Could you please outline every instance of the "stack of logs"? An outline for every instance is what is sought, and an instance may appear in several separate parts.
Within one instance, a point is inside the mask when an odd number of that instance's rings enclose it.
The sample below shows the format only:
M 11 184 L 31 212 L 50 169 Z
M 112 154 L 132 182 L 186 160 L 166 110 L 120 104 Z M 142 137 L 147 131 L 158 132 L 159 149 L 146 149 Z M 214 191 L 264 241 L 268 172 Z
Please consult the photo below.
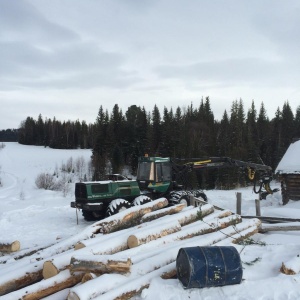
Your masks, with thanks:
M 176 259 L 179 249 L 183 247 L 189 247 L 215 245 L 231 245 L 258 232 L 260 221 L 256 219 L 242 220 L 239 215 L 232 214 L 230 210 L 216 211 L 212 205 L 206 204 L 199 207 L 186 207 L 182 204 L 167 208 L 168 203 L 166 199 L 162 198 L 138 207 L 134 207 L 88 226 L 84 231 L 73 237 L 40 251 L 12 264 L 2 265 L 7 268 L 5 274 L 0 277 L 0 296 L 4 294 L 6 300 L 20 299 L 25 300 L 41 299 L 46 296 L 60 292 L 62 299 L 74 300 L 93 299 L 129 299 L 149 286 L 151 280 L 156 277 L 166 279 L 176 277 Z

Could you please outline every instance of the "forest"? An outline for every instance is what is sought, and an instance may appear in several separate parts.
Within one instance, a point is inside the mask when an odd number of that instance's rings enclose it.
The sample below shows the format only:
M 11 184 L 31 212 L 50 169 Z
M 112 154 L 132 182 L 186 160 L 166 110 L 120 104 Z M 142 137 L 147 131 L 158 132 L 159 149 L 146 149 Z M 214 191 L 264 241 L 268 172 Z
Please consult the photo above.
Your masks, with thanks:
M 293 113 L 288 101 L 284 102 L 283 107 L 278 107 L 274 117 L 269 119 L 263 101 L 257 110 L 253 100 L 250 108 L 245 109 L 242 99 L 233 101 L 229 111 L 225 110 L 221 120 L 216 120 L 212 111 L 209 97 L 205 97 L 196 107 L 193 103 L 183 108 L 166 108 L 161 112 L 155 104 L 151 113 L 143 107 L 135 105 L 130 106 L 124 113 L 116 103 L 110 113 L 101 104 L 94 124 L 88 124 L 84 121 L 61 121 L 54 119 L 44 119 L 40 114 L 36 120 L 32 117 L 28 117 L 22 122 L 18 132 L 18 142 L 27 145 L 37 145 L 59 149 L 92 148 L 92 162 L 94 169 L 94 180 L 106 178 L 107 170 L 107 165 L 109 161 L 112 173 L 121 173 L 124 166 L 130 166 L 132 175 L 136 174 L 138 157 L 146 153 L 152 156 L 159 156 L 177 158 L 191 158 L 211 156 L 226 156 L 236 159 L 270 165 L 274 170 L 291 142 L 300 137 L 300 106 Z M 200 180 L 202 186 L 213 182 L 214 187 L 220 177 L 229 175 L 219 172 L 212 175 L 213 179 Z

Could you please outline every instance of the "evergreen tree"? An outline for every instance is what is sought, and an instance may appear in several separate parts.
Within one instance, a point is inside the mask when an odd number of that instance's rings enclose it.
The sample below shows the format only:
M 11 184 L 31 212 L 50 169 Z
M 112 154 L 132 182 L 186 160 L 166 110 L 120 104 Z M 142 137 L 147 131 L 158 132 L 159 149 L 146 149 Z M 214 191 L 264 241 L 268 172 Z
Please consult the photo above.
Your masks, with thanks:
M 296 110 L 296 112 L 294 122 L 295 126 L 294 124 L 294 136 L 296 139 L 300 139 L 300 106 L 298 106 Z
M 108 159 L 108 155 L 107 151 L 108 149 L 107 138 L 108 124 L 109 120 L 107 111 L 106 114 L 103 109 L 102 105 L 101 105 L 98 112 L 97 118 L 96 118 L 94 143 L 92 151 L 92 161 L 94 169 L 94 174 L 93 179 L 98 180 L 105 179 L 106 175 L 106 166 Z
M 282 145 L 285 150 L 288 148 L 293 139 L 294 135 L 294 116 L 291 108 L 288 101 L 286 101 L 283 106 L 282 111 Z
M 161 118 L 159 110 L 157 106 L 155 104 L 153 111 L 152 110 L 151 127 L 151 152 L 156 156 L 160 156 L 160 149 L 162 137 L 161 134 Z
M 257 139 L 258 141 L 257 122 L 257 112 L 255 106 L 254 101 L 252 101 L 251 108 L 248 110 L 246 123 L 247 131 L 247 139 L 246 143 L 247 147 L 247 157 L 249 161 L 256 162 L 261 162 L 259 161 L 258 160 L 259 155 L 258 152 L 258 144 Z
M 274 170 L 284 153 L 284 151 L 282 139 L 282 113 L 279 107 L 278 107 L 276 112 L 275 117 L 271 122 L 271 127 L 272 129 L 270 133 L 270 142 L 272 150 L 272 154 L 270 156 L 270 164 Z
M 221 121 L 218 126 L 217 134 L 216 138 L 217 146 L 217 153 L 215 153 L 219 156 L 229 156 L 230 154 L 230 144 L 231 132 L 230 134 L 231 129 L 230 122 L 228 116 L 227 111 L 225 110 Z

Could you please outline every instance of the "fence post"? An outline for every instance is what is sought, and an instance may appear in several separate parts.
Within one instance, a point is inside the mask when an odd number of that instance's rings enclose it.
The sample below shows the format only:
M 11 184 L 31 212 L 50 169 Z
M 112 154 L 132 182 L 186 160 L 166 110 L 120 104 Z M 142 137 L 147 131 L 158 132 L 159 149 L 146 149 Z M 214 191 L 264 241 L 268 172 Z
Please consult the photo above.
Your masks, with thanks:
M 260 204 L 260 200 L 258 199 L 256 199 L 255 202 L 256 212 L 256 216 L 261 216 Z
M 239 192 L 237 192 L 236 195 L 237 199 L 236 208 L 236 213 L 240 215 L 241 215 L 241 208 L 242 194 Z

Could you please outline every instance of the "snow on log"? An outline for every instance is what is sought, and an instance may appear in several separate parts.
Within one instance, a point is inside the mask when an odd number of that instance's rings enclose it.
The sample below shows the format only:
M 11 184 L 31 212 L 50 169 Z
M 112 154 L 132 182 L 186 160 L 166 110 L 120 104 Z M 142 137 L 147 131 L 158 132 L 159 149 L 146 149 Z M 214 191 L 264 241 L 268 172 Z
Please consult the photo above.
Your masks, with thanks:
M 178 219 L 179 222 L 181 226 L 183 226 L 194 222 L 195 221 L 200 219 L 214 212 L 214 209 L 212 205 L 208 204 L 207 204 L 200 207 L 193 208 L 193 209 L 182 212 L 178 214 L 179 219 L 177 216 L 178 215 L 174 215 L 169 218 L 174 218 Z
M 142 222 L 146 222 L 154 220 L 162 217 L 168 215 L 170 215 L 178 213 L 184 209 L 185 207 L 186 209 L 186 204 L 179 204 L 174 206 L 173 206 L 161 209 L 162 210 L 156 211 L 155 211 L 145 214 L 141 219 Z M 190 208 L 192 208 L 191 206 Z
M 283 261 L 280 270 L 280 272 L 287 275 L 294 275 L 299 273 L 300 271 L 300 256 L 298 255 L 295 257 L 294 257 L 288 261 L 284 263 Z
M 84 274 L 80 274 L 72 275 L 70 274 L 69 270 L 65 270 L 58 275 L 52 278 L 45 280 L 39 282 L 27 287 L 6 295 L 6 300 L 14 300 L 18 299 L 27 300 L 38 300 L 58 292 L 64 289 L 69 288 L 77 284 L 81 281 Z
M 145 228 L 146 229 L 137 231 L 136 233 L 129 236 L 127 241 L 128 245 L 128 248 L 131 248 L 139 246 L 139 245 L 147 243 L 151 241 L 162 237 L 172 233 L 177 232 L 181 230 L 181 227 L 178 221 L 173 221 L 168 223 L 161 225 L 160 224 L 153 228 L 152 225 L 149 229 Z
M 165 279 L 173 277 L 176 273 L 174 275 L 174 269 L 176 270 L 175 262 L 145 275 L 133 278 L 120 275 L 116 274 L 109 274 L 103 275 L 81 286 L 77 286 L 71 289 L 67 300 L 80 300 L 95 299 L 99 300 L 110 299 L 130 299 L 134 296 L 138 294 L 145 288 L 149 286 L 151 280 L 156 277 L 160 277 Z M 105 276 L 110 276 L 111 277 L 102 277 Z M 86 284 L 90 284 L 86 286 Z
M 70 267 L 70 273 L 79 272 L 91 272 L 97 275 L 100 275 L 106 273 L 129 273 L 132 263 L 130 258 L 123 258 L 125 259 L 116 258 L 112 255 L 86 255 L 76 256 L 76 255 L 71 258 Z
M 143 205 L 133 207 L 114 215 L 107 218 L 94 224 L 95 230 L 95 234 L 99 233 L 103 233 L 107 234 L 118 230 L 130 227 L 139 223 L 143 215 L 152 211 L 160 209 L 168 205 L 168 200 L 165 198 L 161 198 L 154 201 L 152 201 Z
M 288 222 L 286 223 L 266 224 L 263 224 L 259 231 L 261 233 L 263 233 L 271 231 L 300 231 L 300 222 Z
M 43 279 L 42 274 L 42 262 L 34 262 L 36 263 L 29 264 L 18 268 L 18 269 L 8 272 L 2 276 L 0 278 L 0 296 L 4 295 L 11 292 L 22 288 L 35 283 Z
M 232 243 L 237 244 L 242 242 L 242 241 L 259 232 L 259 230 L 258 226 L 254 225 L 243 231 L 243 234 L 239 233 L 233 236 L 232 237 Z
M 167 235 L 156 240 L 153 240 L 145 244 L 143 244 L 136 248 L 132 248 L 128 250 L 123 251 L 123 254 L 131 256 L 141 251 L 146 251 L 160 247 L 164 246 L 163 245 L 172 243 L 177 240 L 188 239 L 195 236 L 202 235 L 213 232 L 221 228 L 225 228 L 227 226 L 238 223 L 242 220 L 239 215 L 233 215 L 228 217 L 220 219 L 216 218 L 212 218 L 209 216 L 203 219 L 182 227 L 180 231 Z
M 69 294 L 67 300 L 89 300 L 94 298 L 107 292 L 108 291 L 117 287 L 128 280 L 128 277 L 123 275 L 117 274 L 104 274 L 92 280 L 80 285 L 75 286 L 70 289 Z
M 15 252 L 20 250 L 20 242 L 16 240 L 17 241 L 9 242 L 0 242 L 0 252 Z

